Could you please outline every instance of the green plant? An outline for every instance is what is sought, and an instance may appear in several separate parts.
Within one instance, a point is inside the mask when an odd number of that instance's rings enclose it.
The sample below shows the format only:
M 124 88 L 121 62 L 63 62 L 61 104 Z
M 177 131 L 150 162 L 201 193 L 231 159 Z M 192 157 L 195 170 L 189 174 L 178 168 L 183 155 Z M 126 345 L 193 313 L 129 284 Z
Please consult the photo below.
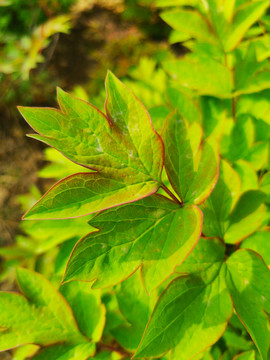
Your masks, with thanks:
M 31 136 L 59 150 L 70 162 L 50 149 L 46 156 L 55 163 L 41 171 L 42 176 L 58 178 L 69 175 L 51 188 L 26 214 L 24 229 L 28 236 L 14 248 L 18 253 L 25 242 L 32 252 L 28 258 L 35 259 L 40 252 L 53 257 L 53 266 L 49 273 L 35 264 L 32 268 L 44 273 L 55 286 L 38 274 L 24 269 L 17 269 L 18 282 L 25 297 L 3 293 L 0 297 L 0 307 L 7 310 L 0 315 L 0 326 L 5 329 L 0 335 L 1 350 L 23 345 L 16 350 L 36 359 L 112 359 L 151 358 L 178 360 L 199 359 L 268 359 L 270 342 L 269 325 L 270 302 L 269 271 L 265 263 L 269 265 L 268 227 L 269 217 L 269 92 L 267 51 L 262 49 L 261 42 L 266 35 L 257 23 L 266 7 L 266 1 L 243 4 L 227 2 L 215 12 L 215 2 L 208 1 L 208 10 L 195 1 L 186 3 L 182 1 L 158 1 L 159 5 L 192 5 L 194 9 L 178 8 L 162 16 L 171 24 L 171 15 L 185 31 L 185 37 L 178 27 L 173 34 L 193 51 L 179 59 L 173 59 L 171 54 L 160 63 L 164 69 L 151 60 L 144 59 L 126 82 L 147 102 L 153 122 L 152 126 L 148 113 L 135 95 L 110 72 L 106 79 L 107 97 L 104 114 L 90 104 L 58 90 L 60 110 L 19 107 L 23 116 L 38 133 Z M 204 17 L 212 32 L 204 36 L 205 25 L 188 26 L 188 22 Z M 240 12 L 246 10 L 252 19 L 239 24 L 228 19 L 247 19 Z M 23 316 L 12 317 L 20 305 Z M 220 28 L 214 31 L 214 26 L 225 26 L 219 40 Z M 30 331 L 24 332 L 26 320 L 26 316 Z M 58 243 L 62 246 L 55 252 Z

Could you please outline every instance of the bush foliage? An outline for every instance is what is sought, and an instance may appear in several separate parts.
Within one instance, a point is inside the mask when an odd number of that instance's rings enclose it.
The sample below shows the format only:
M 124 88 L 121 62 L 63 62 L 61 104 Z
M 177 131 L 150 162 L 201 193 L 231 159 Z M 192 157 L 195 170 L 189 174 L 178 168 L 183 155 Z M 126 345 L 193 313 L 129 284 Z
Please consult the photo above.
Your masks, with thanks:
M 18 236 L 14 245 L 0 249 L 6 263 L 2 278 L 16 277 L 22 294 L 0 292 L 0 350 L 16 348 L 14 359 L 126 359 L 135 358 L 172 360 L 269 359 L 270 334 L 269 329 L 270 300 L 269 198 L 269 150 L 270 105 L 269 30 L 268 1 L 156 0 L 156 6 L 161 9 L 161 18 L 172 27 L 169 42 L 186 47 L 185 55 L 177 56 L 169 51 L 157 53 L 153 58 L 144 57 L 137 66 L 130 69 L 129 76 L 120 81 L 111 71 L 107 73 L 104 90 L 91 100 L 81 88 L 75 88 L 74 95 L 82 95 L 83 100 L 58 88 L 57 93 L 59 109 L 49 108 L 19 107 L 20 112 L 36 133 L 29 136 L 51 146 L 44 152 L 49 164 L 39 172 L 39 176 L 59 180 L 41 197 L 36 187 L 21 201 L 25 208 L 32 206 L 26 213 L 21 227 L 25 235 Z

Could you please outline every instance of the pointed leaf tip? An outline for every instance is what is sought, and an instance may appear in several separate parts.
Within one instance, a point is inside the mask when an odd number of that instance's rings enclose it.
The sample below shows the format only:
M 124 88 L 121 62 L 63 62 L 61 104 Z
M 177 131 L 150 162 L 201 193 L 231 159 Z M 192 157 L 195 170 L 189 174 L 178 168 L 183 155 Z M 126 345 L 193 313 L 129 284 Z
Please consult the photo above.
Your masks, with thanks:
M 117 78 L 111 70 L 107 70 L 106 79 L 111 77 L 112 78 Z
M 58 86 L 56 88 L 57 97 L 58 96 L 62 93 L 65 93 L 65 91 L 61 88 Z

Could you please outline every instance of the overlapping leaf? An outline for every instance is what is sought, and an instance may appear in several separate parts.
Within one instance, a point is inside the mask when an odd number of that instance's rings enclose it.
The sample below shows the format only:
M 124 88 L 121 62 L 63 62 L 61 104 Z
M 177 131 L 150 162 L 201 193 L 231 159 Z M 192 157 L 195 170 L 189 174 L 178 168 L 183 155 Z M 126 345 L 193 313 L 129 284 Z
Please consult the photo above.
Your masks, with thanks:
M 31 136 L 56 148 L 71 160 L 88 169 L 96 170 L 96 173 L 81 173 L 73 175 L 59 182 L 47 192 L 43 198 L 24 216 L 29 219 L 78 217 L 124 203 L 137 200 L 156 192 L 160 184 L 160 177 L 163 161 L 163 146 L 160 138 L 153 128 L 147 111 L 133 93 L 109 72 L 106 81 L 107 96 L 106 105 L 106 116 L 93 106 L 70 95 L 58 89 L 58 99 L 61 111 L 54 109 L 31 108 L 21 107 L 20 111 L 29 123 L 40 135 Z
M 178 110 L 179 114 L 191 124 L 194 121 L 200 123 L 202 122 L 202 115 L 200 110 L 198 106 L 193 99 L 184 94 L 173 87 L 169 87 L 167 91 L 168 97 L 173 108 Z
M 88 342 L 80 344 L 72 345 L 57 345 L 51 346 L 41 351 L 31 359 L 36 360 L 46 360 L 50 359 L 51 360 L 87 360 L 90 358 L 92 358 L 95 352 L 95 346 L 92 342 Z
M 229 69 L 219 62 L 212 58 L 199 56 L 195 54 L 190 55 L 186 55 L 183 59 L 166 61 L 163 64 L 164 68 L 174 80 L 176 80 L 178 85 L 195 90 L 200 95 L 210 95 L 217 96 L 221 98 L 231 97 L 234 86 Z
M 253 250 L 254 251 L 258 253 L 263 258 L 264 262 L 268 265 L 270 265 L 270 232 L 265 227 L 264 231 L 258 231 L 253 234 L 247 238 L 240 244 L 240 248 Z
M 20 345 L 32 343 L 45 346 L 63 342 L 72 346 L 82 344 L 87 344 L 87 340 L 79 330 L 70 307 L 61 294 L 42 276 L 25 269 L 20 268 L 17 272 L 18 282 L 24 295 L 14 293 L 0 292 L 0 325 L 1 329 L 0 336 L 0 349 L 3 350 L 12 348 Z
M 265 194 L 258 190 L 253 190 L 247 191 L 241 195 L 241 186 L 240 179 L 235 170 L 233 170 L 229 164 L 223 161 L 220 168 L 220 174 L 218 182 L 215 188 L 210 196 L 202 206 L 204 216 L 203 233 L 207 236 L 217 236 L 224 239 L 228 243 L 237 243 L 258 229 L 262 224 L 265 213 L 264 200 L 265 202 Z
M 237 121 L 233 127 L 230 136 L 230 141 L 228 151 L 224 156 L 232 163 L 238 160 L 244 158 L 248 155 L 250 147 L 251 147 L 254 141 L 254 126 L 251 118 L 245 115 L 238 118 Z
M 264 218 L 265 212 L 264 202 L 265 200 L 265 194 L 258 190 L 251 190 L 242 194 L 237 203 L 235 207 L 227 219 L 227 225 L 225 230 L 225 234 L 224 238 L 227 243 L 235 243 L 243 239 L 253 232 L 261 226 Z
M 104 305 L 101 302 L 101 292 L 97 290 L 92 290 L 90 283 L 78 282 L 70 282 L 70 283 L 62 285 L 60 289 L 61 294 L 65 297 L 71 307 L 74 314 L 78 323 L 80 329 L 87 337 L 91 339 L 95 342 L 99 341 L 102 335 L 103 330 L 105 323 L 105 314 L 106 310 Z
M 186 10 L 178 9 L 176 10 L 169 11 L 161 14 L 162 19 L 169 24 L 172 28 L 185 34 L 189 36 L 189 38 L 195 38 L 199 40 L 202 40 L 210 42 L 217 45 L 217 39 L 212 31 L 207 21 L 199 12 L 191 10 Z
M 263 360 L 268 359 L 270 339 L 268 327 L 269 321 L 270 291 L 270 275 L 269 270 L 257 254 L 248 250 L 240 250 L 236 252 L 225 261 L 224 252 L 224 247 L 219 240 L 202 238 L 192 253 L 177 270 L 177 272 L 186 274 L 172 281 L 159 299 L 150 319 L 135 357 L 144 357 L 159 356 L 172 348 L 171 359 L 184 360 L 192 359 L 195 355 L 200 353 L 208 346 L 217 341 L 227 327 L 227 323 L 232 313 L 232 305 L 250 334 L 260 353 Z M 243 349 L 250 349 L 250 344 L 241 345 Z M 224 337 L 225 341 L 230 341 L 228 331 Z
M 255 43 L 251 43 L 247 49 L 241 53 L 241 55 L 237 52 L 236 59 L 235 82 L 236 95 L 242 94 L 246 94 L 255 93 L 261 91 L 265 89 L 269 89 L 270 82 L 269 67 L 269 62 L 266 60 L 259 62 L 257 59 Z
M 208 0 L 203 4 L 205 9 L 205 15 L 202 10 L 198 11 L 195 9 L 178 9 L 165 12 L 161 15 L 164 21 L 166 21 L 172 28 L 189 36 L 189 38 L 194 38 L 198 41 L 204 41 L 212 44 L 217 47 L 221 47 L 225 53 L 232 51 L 237 47 L 247 31 L 263 14 L 269 5 L 268 1 L 247 1 L 241 2 L 241 7 L 233 1 L 228 1 Z M 194 2 L 182 2 L 182 1 L 178 3 L 176 1 L 174 5 L 180 5 L 199 6 Z M 169 1 L 167 6 L 171 5 Z
M 134 272 L 140 267 L 143 281 L 147 290 L 150 291 L 164 281 L 166 277 L 172 273 L 176 265 L 181 263 L 197 243 L 201 230 L 202 217 L 198 208 L 192 205 L 182 208 L 177 204 L 159 195 L 154 195 L 138 202 L 124 205 L 101 213 L 91 220 L 91 224 L 99 230 L 84 237 L 75 247 L 67 266 L 64 282 L 72 280 L 82 280 L 91 281 L 96 280 L 93 287 L 102 287 L 112 285 L 123 280 Z
M 270 308 L 270 274 L 269 270 L 260 257 L 252 251 L 246 250 L 239 250 L 232 255 L 226 262 L 228 271 L 227 274 L 227 284 L 232 297 L 233 302 L 238 315 L 250 334 L 260 353 L 263 360 L 268 360 L 270 345 L 269 320 Z
M 243 160 L 239 160 L 234 164 L 234 168 L 237 172 L 240 177 L 241 181 L 241 188 L 243 192 L 250 190 L 253 190 L 258 189 L 258 178 L 255 170 L 254 169 L 247 161 Z
M 260 18 L 268 6 L 269 5 L 268 1 L 245 1 L 235 9 L 235 3 L 232 1 L 223 1 L 208 0 L 209 12 L 211 17 L 211 21 L 219 38 L 225 52 L 229 52 L 236 48 L 247 31 L 252 25 L 255 22 Z
M 157 299 L 157 291 L 154 291 L 150 296 L 146 293 L 141 281 L 139 273 L 137 272 L 116 287 L 116 295 L 120 311 L 127 321 L 127 324 L 122 324 L 115 328 L 111 331 L 115 338 L 119 343 L 120 345 L 129 350 L 135 351 L 138 346 L 143 334 L 145 328 L 155 304 Z
M 190 127 L 181 116 L 176 112 L 169 115 L 166 121 L 163 133 L 163 138 L 165 146 L 165 165 L 170 182 L 177 193 L 182 202 L 187 203 L 199 204 L 209 196 L 217 180 L 219 159 L 218 156 L 217 142 L 213 139 L 208 139 L 201 145 L 202 131 L 198 123 L 193 123 Z
M 216 341 L 222 334 L 227 326 L 227 322 L 232 313 L 232 305 L 226 285 L 224 277 L 224 273 L 225 269 L 223 264 L 224 254 L 224 248 L 220 242 L 216 240 L 208 240 L 200 239 L 199 243 L 192 253 L 179 269 L 178 271 L 189 272 L 190 276 L 182 276 L 174 280 L 168 287 L 161 296 L 155 308 L 135 357 L 143 357 L 158 356 L 173 348 L 171 358 L 179 360 L 187 360 L 192 358 Z
M 233 360 L 253 360 L 257 359 L 255 357 L 255 353 L 252 349 L 251 351 L 248 351 L 240 354 L 236 356 Z

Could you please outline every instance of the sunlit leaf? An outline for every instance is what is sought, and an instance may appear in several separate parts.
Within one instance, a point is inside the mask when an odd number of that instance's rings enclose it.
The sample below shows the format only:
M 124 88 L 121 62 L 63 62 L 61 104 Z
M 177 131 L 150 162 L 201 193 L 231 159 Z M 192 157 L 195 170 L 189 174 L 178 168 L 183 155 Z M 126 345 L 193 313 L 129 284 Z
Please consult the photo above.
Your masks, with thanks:
M 240 354 L 235 357 L 234 360 L 255 360 L 256 358 L 255 359 L 255 354 L 254 350 L 250 350 L 252 351 L 248 351 Z
M 206 20 L 198 11 L 178 9 L 167 12 L 161 14 L 162 19 L 169 24 L 172 28 L 176 30 L 187 34 L 191 38 L 195 38 L 201 40 L 205 40 L 211 43 L 217 44 L 217 40 L 208 24 Z
M 265 194 L 258 190 L 251 190 L 242 194 L 230 215 L 227 220 L 228 224 L 226 229 L 224 238 L 227 243 L 234 243 L 238 242 L 243 239 L 248 235 L 251 234 L 260 227 L 264 218 L 264 213 L 265 209 L 263 204 L 265 200 Z
M 64 342 L 72 344 L 84 344 L 86 340 L 79 330 L 70 307 L 61 294 L 42 276 L 20 267 L 17 271 L 17 277 L 19 285 L 24 295 L 15 293 L 1 292 L 0 295 L 0 325 L 2 329 L 0 333 L 0 349 L 3 350 L 12 348 L 20 345 L 32 343 L 45 346 L 55 344 L 59 342 Z
M 191 267 L 183 265 L 183 270 L 191 269 L 190 275 L 180 277 L 174 280 L 163 293 L 157 303 L 149 322 L 142 340 L 140 344 L 135 357 L 139 357 L 160 356 L 173 347 L 172 359 L 189 360 L 209 346 L 221 336 L 227 326 L 227 322 L 232 314 L 232 304 L 225 284 L 223 259 L 224 257 L 224 247 L 219 243 L 201 239 L 198 244 L 198 248 L 202 245 L 203 250 L 202 255 L 198 252 L 196 257 L 194 256 L 191 261 Z M 212 254 L 208 258 L 208 250 Z M 214 250 L 211 249 L 213 243 Z
M 181 207 L 175 203 L 159 195 L 155 195 L 137 202 L 106 211 L 93 218 L 90 224 L 100 230 L 90 234 L 82 239 L 76 246 L 69 261 L 63 282 L 72 280 L 97 281 L 92 285 L 96 288 L 113 285 L 123 280 L 141 267 L 141 274 L 146 290 L 151 291 L 160 284 L 173 272 L 174 268 L 182 262 L 196 244 L 200 235 L 202 218 L 199 209 L 193 206 Z
M 190 127 L 181 116 L 175 112 L 168 116 L 165 125 L 163 133 L 163 138 L 165 146 L 165 165 L 170 182 L 180 198 L 182 202 L 198 204 L 205 200 L 210 194 L 217 180 L 218 172 L 218 166 L 219 162 L 217 144 L 214 139 L 208 139 L 201 144 L 202 131 L 200 127 L 197 123 L 193 123 Z
M 43 350 L 32 358 L 34 360 L 48 360 L 46 359 L 55 360 L 86 360 L 90 358 L 94 355 L 95 351 L 95 345 L 90 342 L 76 345 L 57 345 L 51 346 Z
M 186 55 L 183 59 L 179 60 L 165 61 L 163 65 L 165 69 L 179 85 L 195 90 L 199 95 L 211 95 L 223 98 L 230 97 L 233 89 L 233 85 L 231 75 L 229 69 L 215 60 L 207 57 L 201 57 L 193 55 Z
M 267 360 L 270 346 L 269 320 L 270 308 L 270 273 L 268 268 L 259 256 L 252 251 L 246 250 L 239 250 L 232 255 L 226 262 L 228 270 L 227 275 L 227 282 L 234 305 L 238 315 L 250 334 L 260 353 L 263 360 Z
M 258 231 L 254 233 L 254 234 L 247 238 L 240 244 L 240 248 L 253 250 L 254 251 L 261 255 L 264 261 L 267 265 L 270 265 L 270 232 L 266 230 L 264 231 Z
M 120 310 L 123 315 L 128 322 L 128 324 L 124 324 L 117 327 L 112 330 L 112 333 L 121 346 L 130 350 L 135 350 L 138 346 L 157 299 L 157 291 L 153 292 L 150 296 L 146 293 L 142 283 L 138 272 L 137 272 L 116 287 L 116 294 Z
M 160 138 L 153 128 L 147 111 L 134 94 L 113 75 L 108 73 L 106 81 L 107 98 L 106 103 L 107 117 L 90 104 L 74 97 L 58 89 L 58 99 L 61 110 L 45 108 L 34 108 L 20 107 L 20 111 L 32 127 L 41 134 L 32 136 L 56 148 L 72 161 L 84 167 L 98 171 L 98 173 L 86 173 L 76 174 L 59 182 L 26 214 L 25 218 L 31 219 L 50 218 L 64 218 L 81 216 L 124 203 L 136 200 L 156 192 L 160 184 L 160 178 L 163 161 L 163 146 Z
M 234 16 L 231 28 L 230 28 L 228 33 L 226 35 L 224 43 L 224 49 L 228 52 L 232 50 L 236 47 L 243 37 L 245 33 L 253 23 L 257 21 L 263 14 L 269 5 L 269 2 L 267 1 L 248 1 L 238 8 Z
M 92 290 L 90 283 L 78 282 L 70 282 L 70 283 L 62 285 L 60 289 L 61 294 L 65 297 L 72 309 L 78 323 L 80 330 L 89 338 L 96 342 L 100 340 L 103 330 L 105 323 L 105 314 L 106 310 L 104 305 L 101 302 L 101 292 L 97 290 Z

